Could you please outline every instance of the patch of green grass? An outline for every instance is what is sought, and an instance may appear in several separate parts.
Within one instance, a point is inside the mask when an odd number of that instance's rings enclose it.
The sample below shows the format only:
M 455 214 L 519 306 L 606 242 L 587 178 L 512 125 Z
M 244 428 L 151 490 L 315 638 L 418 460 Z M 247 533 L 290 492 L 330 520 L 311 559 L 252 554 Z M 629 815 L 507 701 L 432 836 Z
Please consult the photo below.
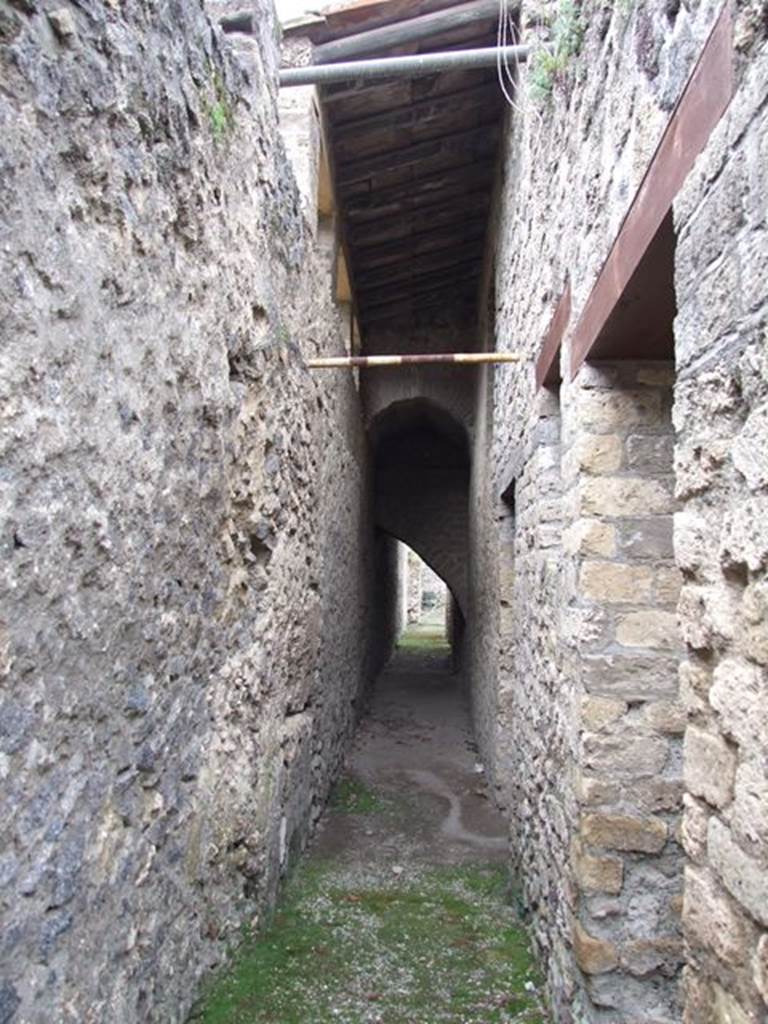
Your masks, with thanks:
M 206 1024 L 464 1024 L 544 1024 L 546 1019 L 525 930 L 503 898 L 508 886 L 505 872 L 497 867 L 437 868 L 392 880 L 385 869 L 369 878 L 345 877 L 343 870 L 328 863 L 303 865 L 291 881 L 270 928 L 244 944 L 232 966 L 213 984 L 195 1019 Z
M 388 803 L 356 777 L 347 775 L 340 778 L 334 786 L 329 797 L 329 806 L 332 810 L 348 814 L 372 814 L 379 813 L 387 809 Z
M 446 653 L 451 649 L 442 626 L 438 625 L 415 625 L 408 628 L 399 638 L 397 644 L 397 650 L 429 650 Z

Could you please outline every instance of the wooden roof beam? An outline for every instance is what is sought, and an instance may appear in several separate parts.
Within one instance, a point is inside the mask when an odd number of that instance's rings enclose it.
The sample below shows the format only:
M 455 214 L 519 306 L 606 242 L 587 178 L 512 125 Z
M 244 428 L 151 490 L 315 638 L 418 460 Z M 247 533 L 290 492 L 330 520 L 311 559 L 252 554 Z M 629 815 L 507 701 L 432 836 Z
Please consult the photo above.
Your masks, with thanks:
M 440 223 L 433 223 L 428 227 L 424 227 L 420 230 L 411 229 L 392 238 L 383 240 L 374 238 L 359 242 L 355 242 L 350 239 L 350 246 L 355 256 L 358 261 L 365 261 L 371 254 L 375 255 L 386 249 L 399 248 L 404 244 L 418 245 L 436 236 L 440 237 L 445 236 L 463 238 L 467 232 L 466 228 L 470 226 L 475 227 L 478 222 L 477 218 L 468 218 L 461 209 L 458 216 L 454 216 Z M 410 220 L 407 226 L 411 227 Z
M 363 230 L 383 224 L 389 224 L 401 217 L 410 216 L 416 218 L 444 208 L 449 203 L 461 203 L 464 209 L 467 205 L 473 206 L 483 200 L 487 206 L 490 202 L 490 187 L 494 179 L 490 175 L 488 178 L 466 183 L 452 189 L 447 189 L 435 194 L 432 202 L 424 202 L 424 195 L 417 195 L 410 198 L 391 202 L 365 210 L 354 212 L 346 211 L 347 219 L 355 230 Z M 368 212 L 374 215 L 369 217 L 363 215 Z M 433 194 L 427 193 L 426 198 L 431 198 Z
M 384 186 L 372 190 L 370 184 L 366 183 L 364 190 L 351 186 L 338 194 L 347 215 L 370 208 L 371 201 L 381 200 L 385 203 L 394 200 L 414 198 L 421 196 L 432 197 L 441 189 L 471 184 L 475 186 L 482 180 L 492 181 L 492 168 L 484 166 L 479 167 L 475 159 L 441 168 L 431 168 L 424 174 L 416 174 L 407 182 Z
M 319 65 L 352 59 L 380 50 L 395 49 L 407 44 L 428 38 L 442 32 L 450 31 L 485 20 L 491 20 L 498 16 L 498 0 L 472 0 L 462 5 L 394 23 L 331 41 L 314 48 L 314 59 Z
M 476 285 L 472 291 L 456 292 L 449 299 L 444 295 L 438 294 L 431 298 L 427 297 L 418 301 L 412 301 L 408 300 L 395 305 L 384 306 L 367 314 L 365 318 L 365 326 L 369 327 L 391 321 L 407 322 L 412 321 L 416 313 L 424 313 L 434 310 L 445 310 L 448 306 L 455 312 L 457 310 L 470 315 L 476 305 Z
M 480 252 L 481 243 L 485 236 L 485 222 L 478 229 L 473 227 L 471 231 L 460 232 L 443 229 L 433 232 L 425 232 L 415 239 L 404 239 L 396 243 L 384 244 L 366 253 L 364 258 L 353 250 L 351 257 L 356 270 L 367 271 L 403 260 L 417 259 L 426 255 L 432 256 L 437 253 L 452 249 L 465 248 L 476 243 Z
M 391 285 L 365 290 L 365 298 L 362 304 L 364 308 L 370 308 L 390 299 L 391 295 L 418 295 L 433 291 L 438 288 L 460 285 L 480 277 L 482 270 L 482 264 L 479 259 L 456 264 L 452 267 L 417 276 L 407 281 L 393 281 Z
M 442 272 L 427 276 L 422 281 L 416 280 L 409 286 L 399 282 L 387 288 L 378 288 L 369 293 L 367 300 L 360 300 L 360 307 L 363 312 L 381 305 L 386 304 L 400 297 L 416 297 L 434 292 L 435 290 L 460 286 L 473 282 L 480 277 L 482 270 L 481 262 L 477 261 L 467 269 L 458 269 L 447 272 Z
M 448 107 L 430 117 L 425 117 L 406 125 L 393 124 L 366 131 L 351 130 L 337 136 L 333 143 L 339 162 L 362 161 L 369 156 L 374 157 L 409 143 L 435 141 L 460 130 L 469 132 L 481 124 L 492 125 L 492 113 L 499 119 L 502 114 L 499 103 L 489 98 L 473 106 L 454 104 L 452 109 Z
M 393 270 L 390 274 L 385 270 L 370 274 L 363 274 L 359 275 L 357 292 L 361 296 L 365 294 L 390 285 L 406 283 L 414 283 L 420 280 L 426 280 L 434 274 L 442 273 L 446 271 L 469 272 L 477 266 L 479 254 L 468 259 L 464 253 L 458 257 L 455 255 L 434 260 L 410 265 L 401 271 Z
M 427 220 L 426 224 L 416 222 L 420 219 L 412 212 L 405 218 L 390 217 L 390 230 L 381 228 L 376 232 L 365 225 L 348 232 L 348 240 L 355 253 L 364 259 L 366 252 L 385 244 L 420 238 L 423 234 L 463 226 L 469 217 L 482 217 L 484 222 L 490 198 L 486 193 L 479 193 L 474 202 L 467 202 L 445 207 L 438 211 L 429 211 L 423 215 Z
M 356 160 L 339 163 L 337 167 L 337 180 L 342 186 L 358 180 L 363 180 L 378 171 L 396 169 L 401 169 L 411 164 L 450 153 L 470 153 L 476 157 L 476 149 L 481 149 L 485 155 L 489 155 L 496 148 L 499 132 L 499 120 L 495 111 L 493 120 L 470 131 L 459 131 L 423 142 L 412 144 L 396 149 L 388 150 Z
M 331 127 L 331 134 L 335 138 L 352 130 L 363 133 L 371 129 L 396 125 L 400 127 L 415 123 L 420 124 L 447 111 L 453 111 L 460 105 L 465 103 L 472 107 L 478 106 L 489 100 L 499 102 L 500 95 L 496 79 L 471 87 L 436 96 L 432 96 L 403 105 L 396 106 L 379 112 L 334 121 Z
M 462 89 L 489 84 L 497 80 L 488 67 L 472 68 L 461 67 L 445 71 L 417 81 L 406 78 L 395 79 L 384 82 L 377 80 L 334 83 L 323 86 L 320 96 L 323 105 L 335 114 L 340 104 L 353 101 L 358 110 L 355 116 L 361 116 L 390 109 L 387 105 L 379 105 L 383 93 L 395 91 L 403 96 L 396 105 L 405 106 L 416 90 L 425 98 L 431 96 L 435 97 Z

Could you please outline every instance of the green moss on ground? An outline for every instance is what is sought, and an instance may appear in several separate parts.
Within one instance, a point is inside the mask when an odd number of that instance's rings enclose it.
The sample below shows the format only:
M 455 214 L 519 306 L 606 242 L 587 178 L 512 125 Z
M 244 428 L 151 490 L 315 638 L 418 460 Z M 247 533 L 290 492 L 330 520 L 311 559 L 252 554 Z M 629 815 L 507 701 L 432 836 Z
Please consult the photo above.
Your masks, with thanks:
M 329 806 L 332 810 L 347 814 L 375 814 L 383 812 L 390 807 L 388 802 L 368 787 L 359 779 L 350 775 L 344 775 L 334 786 L 329 797 Z
M 232 966 L 215 981 L 195 1019 L 207 1024 L 443 1024 L 544 1024 L 546 1018 L 540 1002 L 539 987 L 526 934 L 509 903 L 506 873 L 498 866 L 407 868 L 397 877 L 388 866 L 350 869 L 328 861 L 311 860 L 302 865 L 288 885 L 270 928 L 243 943 Z

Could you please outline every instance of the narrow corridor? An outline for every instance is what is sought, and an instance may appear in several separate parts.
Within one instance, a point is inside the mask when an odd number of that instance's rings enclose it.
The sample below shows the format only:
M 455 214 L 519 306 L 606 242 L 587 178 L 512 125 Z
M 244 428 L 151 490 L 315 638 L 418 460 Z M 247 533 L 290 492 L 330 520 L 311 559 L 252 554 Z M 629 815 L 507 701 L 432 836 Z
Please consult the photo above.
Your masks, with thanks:
M 361 724 L 342 780 L 337 785 L 310 852 L 289 881 L 271 927 L 246 943 L 231 969 L 219 978 L 195 1019 L 208 1024 L 325 1024 L 332 1021 L 347 1024 L 543 1024 L 546 1018 L 525 932 L 519 920 L 505 862 L 507 843 L 504 823 L 489 802 L 480 765 L 476 761 L 467 708 L 459 677 L 449 672 L 450 650 L 434 624 L 410 626 L 388 667 L 379 679 L 370 711 Z

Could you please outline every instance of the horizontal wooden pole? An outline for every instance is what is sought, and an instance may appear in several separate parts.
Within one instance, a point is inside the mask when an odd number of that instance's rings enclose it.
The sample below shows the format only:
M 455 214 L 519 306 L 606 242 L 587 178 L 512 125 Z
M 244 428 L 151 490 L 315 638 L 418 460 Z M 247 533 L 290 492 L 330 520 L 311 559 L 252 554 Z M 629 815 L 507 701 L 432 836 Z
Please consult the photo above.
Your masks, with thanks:
M 474 352 L 470 353 L 452 353 L 430 354 L 359 356 L 329 357 L 316 358 L 308 360 L 306 366 L 311 369 L 346 368 L 377 368 L 407 365 L 438 364 L 459 364 L 463 365 L 499 363 L 516 363 L 522 361 L 522 355 L 514 352 Z

